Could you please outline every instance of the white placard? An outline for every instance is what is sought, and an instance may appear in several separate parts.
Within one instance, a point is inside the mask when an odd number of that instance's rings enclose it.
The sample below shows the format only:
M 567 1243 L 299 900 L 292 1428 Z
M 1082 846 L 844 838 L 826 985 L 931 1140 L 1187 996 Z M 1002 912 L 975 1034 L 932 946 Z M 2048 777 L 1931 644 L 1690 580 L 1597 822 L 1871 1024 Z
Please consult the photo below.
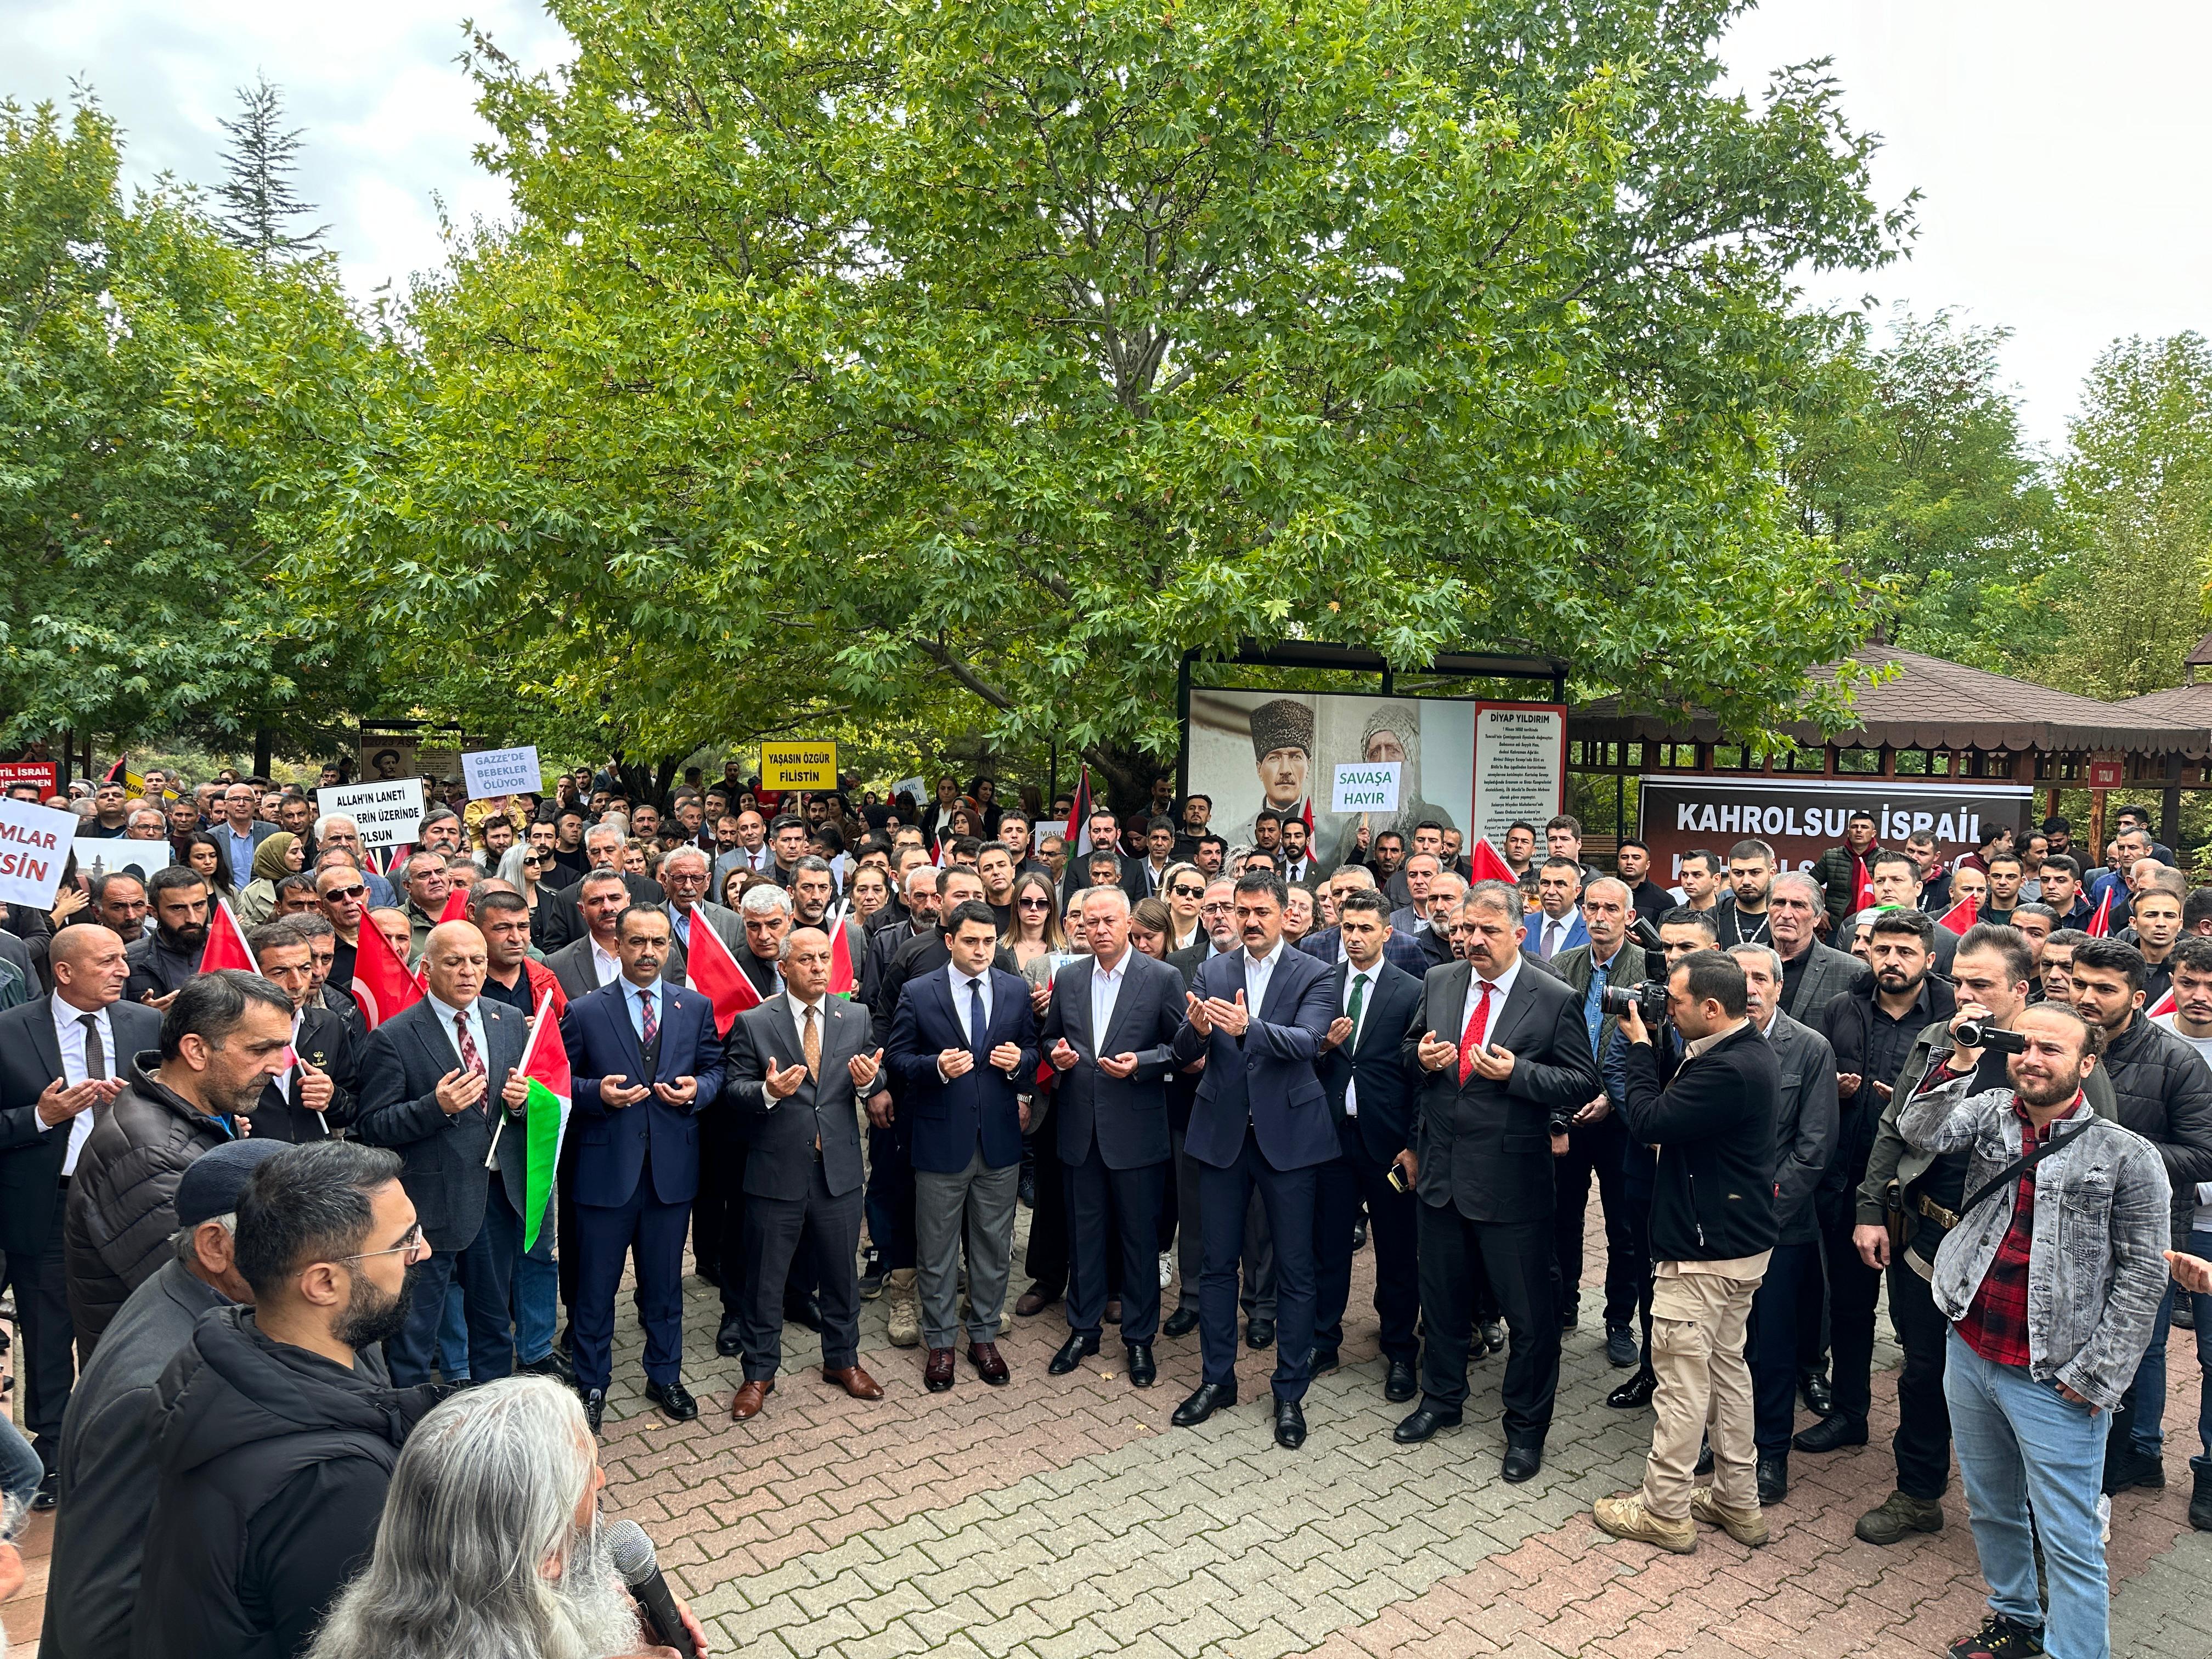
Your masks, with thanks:
M 0 901 L 46 908 L 53 902 L 70 848 L 82 820 L 74 813 L 11 799 L 0 799 Z
M 919 811 L 926 809 L 931 798 L 925 781 L 921 775 L 899 781 L 892 786 L 890 795 L 894 800 L 902 794 L 909 795 L 918 805 L 915 810 Z
M 391 847 L 416 840 L 425 811 L 420 780 L 405 779 L 317 789 L 318 816 L 343 816 L 356 821 L 362 848 Z
M 535 745 L 465 753 L 460 756 L 468 796 L 475 800 L 520 793 L 538 793 L 543 792 L 543 777 Z
M 152 874 L 174 861 L 172 849 L 166 841 L 149 842 L 80 836 L 72 844 L 78 877 L 86 878 L 125 868 L 135 870 L 143 880 L 150 880 Z
M 1395 762 L 1339 763 L 1334 769 L 1331 811 L 1340 813 L 1395 812 L 1397 808 L 1402 763 Z
M 1508 827 L 1517 819 L 1535 824 L 1540 836 L 1545 821 L 1564 810 L 1567 714 L 1564 705 L 1480 702 L 1476 704 L 1474 776 L 1473 830 L 1502 849 Z

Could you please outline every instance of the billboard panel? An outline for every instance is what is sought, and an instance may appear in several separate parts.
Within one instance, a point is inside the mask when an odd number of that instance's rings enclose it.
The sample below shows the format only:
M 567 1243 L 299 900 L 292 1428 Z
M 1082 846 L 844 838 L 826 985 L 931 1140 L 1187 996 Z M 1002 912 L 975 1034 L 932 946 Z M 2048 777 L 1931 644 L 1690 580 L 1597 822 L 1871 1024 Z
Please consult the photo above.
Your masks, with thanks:
M 1933 781 L 1846 777 L 1810 779 L 1667 775 L 1641 779 L 1641 826 L 1656 872 L 1670 885 L 1679 878 L 1681 856 L 1693 850 L 1710 850 L 1725 859 L 1733 842 L 1752 837 L 1772 845 L 1783 868 L 1808 868 L 1826 850 L 1842 842 L 1846 817 L 1856 809 L 1874 812 L 1880 845 L 1899 848 L 1911 834 L 1925 829 L 1936 836 L 1939 857 L 1947 861 L 1974 850 L 1983 823 L 2010 825 L 2018 836 L 2027 828 L 2033 804 L 2032 787 L 2020 784 L 1960 785 Z

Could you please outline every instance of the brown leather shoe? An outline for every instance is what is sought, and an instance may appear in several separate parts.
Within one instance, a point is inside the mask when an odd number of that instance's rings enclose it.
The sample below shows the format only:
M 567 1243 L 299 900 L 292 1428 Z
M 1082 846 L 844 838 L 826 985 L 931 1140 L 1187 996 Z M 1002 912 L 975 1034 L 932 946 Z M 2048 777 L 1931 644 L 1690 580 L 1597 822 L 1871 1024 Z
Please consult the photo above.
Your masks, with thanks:
M 732 1420 L 744 1421 L 757 1416 L 763 1409 L 767 1397 L 775 1389 L 774 1378 L 747 1380 L 735 1394 L 730 1408 Z
M 855 1364 L 849 1367 L 834 1370 L 824 1367 L 823 1373 L 823 1380 L 841 1387 L 854 1398 L 870 1401 L 884 1398 L 884 1389 L 863 1368 Z
M 1024 1318 L 1035 1316 L 1060 1298 L 1045 1295 L 1034 1283 L 1016 1301 L 1014 1310 L 1017 1316 Z
M 994 1385 L 1005 1385 L 1010 1381 L 1010 1370 L 994 1342 L 970 1343 L 967 1355 L 984 1382 Z
M 955 1352 L 951 1347 L 929 1349 L 925 1370 L 925 1384 L 929 1392 L 948 1391 L 953 1385 L 955 1376 Z

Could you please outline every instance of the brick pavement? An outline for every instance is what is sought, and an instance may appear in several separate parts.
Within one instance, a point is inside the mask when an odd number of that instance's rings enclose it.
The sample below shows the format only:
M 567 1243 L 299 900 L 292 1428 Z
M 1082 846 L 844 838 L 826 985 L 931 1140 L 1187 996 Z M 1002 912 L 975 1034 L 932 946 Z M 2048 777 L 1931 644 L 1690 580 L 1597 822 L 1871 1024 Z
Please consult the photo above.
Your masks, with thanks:
M 820 1382 L 815 1339 L 791 1328 L 777 1393 L 750 1425 L 726 1419 L 739 1364 L 712 1354 L 715 1295 L 695 1282 L 687 1294 L 687 1381 L 702 1401 L 699 1422 L 670 1425 L 643 1404 L 634 1309 L 619 1304 L 617 1369 L 605 1440 L 607 1512 L 637 1517 L 726 1652 L 766 1659 L 931 1654 L 1066 1659 L 1102 1652 L 1159 1659 L 1415 1659 L 1420 1656 L 1865 1655 L 1931 1655 L 1979 1620 L 1982 1591 L 1959 1496 L 1943 1534 L 1883 1552 L 1851 1538 L 1854 1518 L 1889 1489 L 1894 1388 L 1878 1379 L 1874 1445 L 1821 1460 L 1798 1455 L 1769 1547 L 1750 1552 L 1710 1531 L 1689 1558 L 1604 1539 L 1587 1520 L 1589 1502 L 1638 1480 L 1650 1418 L 1601 1405 L 1614 1381 L 1593 1322 L 1568 1335 L 1559 1408 L 1541 1475 L 1520 1488 L 1498 1480 L 1497 1358 L 1478 1364 L 1467 1427 L 1412 1449 L 1388 1438 L 1403 1409 L 1382 1401 L 1366 1292 L 1372 1253 L 1361 1255 L 1343 1370 L 1317 1382 L 1307 1404 L 1310 1439 L 1298 1455 L 1273 1447 L 1266 1403 L 1273 1352 L 1243 1355 L 1239 1406 L 1193 1431 L 1169 1428 L 1167 1414 L 1198 1378 L 1196 1337 L 1159 1344 L 1161 1378 L 1149 1392 L 1128 1388 L 1112 1346 L 1066 1379 L 1044 1373 L 1064 1329 L 1056 1308 L 1009 1334 L 1010 1387 L 988 1389 L 967 1369 L 948 1395 L 921 1389 L 919 1353 L 887 1346 L 883 1303 L 866 1307 L 861 1358 L 890 1394 L 866 1406 Z M 2119 1500 L 2112 1547 L 2115 1654 L 2186 1659 L 2212 1655 L 2212 1536 L 2187 1529 L 2185 1484 Z M 2174 1346 L 2167 1465 L 2180 1483 L 2195 1443 L 2196 1378 L 2185 1338 Z M 19 1644 L 36 1632 L 47 1528 L 42 1516 L 25 1538 L 32 1579 L 4 1619 Z

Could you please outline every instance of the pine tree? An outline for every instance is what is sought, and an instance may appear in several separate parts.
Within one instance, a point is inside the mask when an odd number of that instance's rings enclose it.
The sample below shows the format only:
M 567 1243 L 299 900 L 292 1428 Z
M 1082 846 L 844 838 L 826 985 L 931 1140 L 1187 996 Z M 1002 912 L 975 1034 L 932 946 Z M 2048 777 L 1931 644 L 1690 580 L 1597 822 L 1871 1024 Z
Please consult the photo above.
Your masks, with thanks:
M 216 191 L 228 209 L 219 220 L 232 241 L 264 258 L 318 252 L 328 224 L 295 235 L 287 229 L 289 222 L 313 212 L 315 205 L 300 199 L 292 185 L 301 130 L 281 131 L 282 97 L 263 75 L 253 84 L 238 88 L 241 108 L 239 118 L 220 123 L 232 140 L 224 155 L 228 177 Z

